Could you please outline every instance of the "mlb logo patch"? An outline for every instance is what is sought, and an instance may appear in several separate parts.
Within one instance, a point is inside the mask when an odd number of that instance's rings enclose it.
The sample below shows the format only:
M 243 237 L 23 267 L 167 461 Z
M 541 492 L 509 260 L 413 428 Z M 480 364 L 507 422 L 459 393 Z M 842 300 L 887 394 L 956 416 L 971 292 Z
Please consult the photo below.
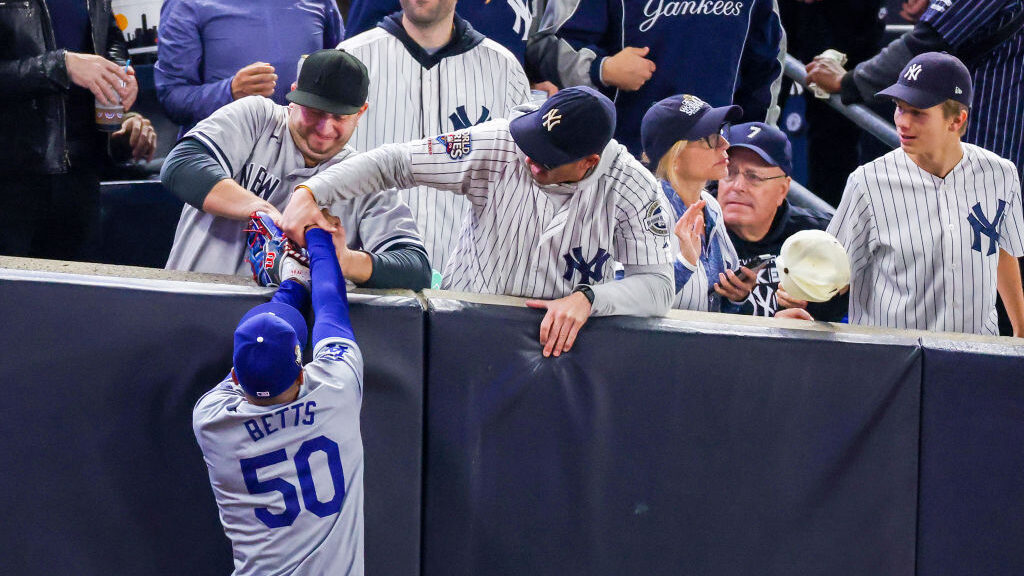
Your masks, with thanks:
M 445 153 L 453 160 L 459 160 L 469 155 L 472 150 L 472 141 L 469 132 L 457 132 L 436 137 L 436 142 L 444 146 Z

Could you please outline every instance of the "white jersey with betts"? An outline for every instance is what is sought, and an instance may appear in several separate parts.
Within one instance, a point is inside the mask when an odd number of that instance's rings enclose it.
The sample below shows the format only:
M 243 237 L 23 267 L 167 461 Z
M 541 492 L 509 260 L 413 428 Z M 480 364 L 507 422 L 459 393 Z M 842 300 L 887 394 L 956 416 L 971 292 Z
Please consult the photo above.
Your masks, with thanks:
M 507 118 L 513 107 L 528 101 L 530 94 L 529 83 L 520 64 L 508 50 L 490 39 L 485 39 L 469 50 L 442 58 L 428 68 L 410 52 L 398 37 L 378 27 L 342 42 L 339 46 L 359 58 L 367 67 L 370 79 L 368 98 L 369 107 L 350 141 L 358 150 L 367 151 L 384 144 L 399 143 L 466 128 L 495 118 Z M 463 198 L 424 186 L 401 191 L 401 196 L 411 209 L 424 240 L 432 268 L 442 271 L 457 240 L 459 231 L 468 211 L 468 204 Z
M 204 456 L 223 527 L 233 546 L 234 575 L 363 575 L 363 479 L 364 457 L 360 429 L 360 413 L 363 390 L 363 360 L 358 346 L 351 340 L 330 337 L 316 344 L 312 361 L 304 367 L 304 380 L 298 397 L 292 403 L 264 407 L 249 403 L 229 377 L 199 399 L 193 411 L 193 430 Z
M 305 160 L 292 139 L 288 126 L 289 107 L 278 105 L 266 98 L 252 96 L 242 99 L 223 107 L 189 131 L 185 137 L 195 139 L 205 146 L 229 176 L 243 187 L 283 211 L 295 186 L 329 167 L 358 153 L 348 145 L 334 158 L 313 167 L 306 167 Z M 244 260 L 247 222 L 217 217 L 186 204 L 179 220 L 166 268 L 199 272 L 249 275 L 249 267 Z M 340 218 L 346 230 L 348 246 L 376 253 L 398 244 L 423 245 L 408 206 L 395 193 L 380 193 L 330 206 L 331 212 Z
M 840 205 L 827 230 L 842 242 L 850 256 L 851 274 L 850 323 L 900 328 L 998 335 L 996 308 L 998 250 L 1002 249 L 1014 256 L 1024 256 L 1024 225 L 1021 214 L 1021 187 L 1014 164 L 971 144 L 962 144 L 964 157 L 944 179 L 935 176 L 918 167 L 901 148 L 857 169 L 850 177 Z
M 338 195 L 345 197 L 383 188 L 426 184 L 464 196 L 472 208 L 445 271 L 444 289 L 550 299 L 567 296 L 578 284 L 601 284 L 614 279 L 613 260 L 627 267 L 646 267 L 669 276 L 671 267 L 668 224 L 665 215 L 672 213 L 654 178 L 625 148 L 613 140 L 603 150 L 599 164 L 581 182 L 540 187 L 533 178 L 524 155 L 512 138 L 507 120 L 497 120 L 457 132 L 400 145 L 386 146 L 359 156 L 358 162 L 344 163 L 306 182 L 319 203 Z

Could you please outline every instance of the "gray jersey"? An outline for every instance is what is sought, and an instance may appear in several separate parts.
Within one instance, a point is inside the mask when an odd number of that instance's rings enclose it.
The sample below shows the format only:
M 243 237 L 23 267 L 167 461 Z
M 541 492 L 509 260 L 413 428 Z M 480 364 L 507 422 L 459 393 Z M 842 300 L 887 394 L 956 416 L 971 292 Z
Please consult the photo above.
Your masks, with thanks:
M 579 183 L 539 187 L 532 177 L 524 155 L 510 136 L 508 120 L 496 120 L 454 133 L 403 144 L 382 147 L 312 178 L 307 184 L 319 203 L 384 188 L 426 184 L 464 196 L 472 207 L 445 272 L 444 289 L 550 299 L 567 296 L 579 283 L 599 285 L 614 280 L 613 260 L 620 262 L 629 270 L 649 270 L 669 278 L 671 274 L 668 227 L 664 216 L 671 211 L 655 180 L 646 169 L 613 139 L 606 147 L 596 168 Z M 608 310 L 606 314 L 637 313 L 633 310 Z
M 221 108 L 185 135 L 202 143 L 236 182 L 283 211 L 295 185 L 357 153 L 354 148 L 347 146 L 334 158 L 314 167 L 306 167 L 304 158 L 293 142 L 287 123 L 289 108 L 255 96 L 241 99 Z M 210 215 L 187 204 L 182 211 L 166 267 L 177 270 L 248 275 L 250 270 L 244 259 L 247 222 Z M 409 207 L 394 193 L 379 193 L 330 206 L 331 212 L 341 218 L 349 247 L 377 253 L 399 243 L 423 246 Z
M 259 406 L 249 403 L 229 377 L 198 400 L 193 412 L 193 429 L 204 458 L 225 531 L 232 544 L 236 575 L 302 574 L 363 575 L 363 477 L 364 459 L 360 428 L 360 413 L 363 390 L 363 360 L 358 346 L 351 340 L 330 337 L 317 343 L 310 363 L 303 369 L 304 379 L 298 398 L 290 404 Z
M 943 180 L 919 168 L 901 148 L 857 169 L 850 177 L 840 205 L 828 229 L 846 247 L 851 263 L 850 323 L 888 327 L 998 335 L 996 308 L 998 249 L 1002 249 L 1017 257 L 1024 255 L 1024 225 L 1021 214 L 1021 187 L 1014 164 L 971 144 L 963 144 L 964 158 Z
M 342 42 L 339 46 L 359 58 L 367 67 L 371 79 L 368 100 L 370 105 L 352 138 L 352 143 L 358 150 L 367 151 L 384 144 L 399 143 L 465 128 L 494 118 L 506 118 L 513 107 L 530 99 L 529 83 L 518 61 L 507 49 L 489 39 L 484 39 L 468 50 L 446 56 L 428 67 L 409 50 L 395 34 L 378 27 Z M 462 198 L 424 186 L 402 190 L 402 197 L 410 207 L 423 237 L 432 267 L 439 271 L 444 269 L 468 210 L 468 203 Z

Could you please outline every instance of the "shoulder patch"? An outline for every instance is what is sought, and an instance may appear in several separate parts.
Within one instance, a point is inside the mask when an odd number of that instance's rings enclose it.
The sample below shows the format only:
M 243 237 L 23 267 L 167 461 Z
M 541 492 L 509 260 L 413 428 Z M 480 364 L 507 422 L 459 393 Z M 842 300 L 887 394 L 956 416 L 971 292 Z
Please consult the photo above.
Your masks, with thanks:
M 468 156 L 472 151 L 472 140 L 469 132 L 462 131 L 439 136 L 434 139 L 438 145 L 439 153 L 443 145 L 443 150 L 452 160 L 460 160 Z M 428 153 L 433 155 L 434 151 L 433 143 L 428 140 Z
M 658 236 L 669 236 L 669 230 L 667 222 L 665 218 L 664 212 L 659 201 L 654 201 L 649 204 L 645 210 L 644 220 L 644 225 L 647 230 Z
M 339 343 L 332 343 L 324 346 L 319 352 L 316 359 L 325 359 L 337 361 L 342 361 L 345 354 L 348 350 L 349 346 Z

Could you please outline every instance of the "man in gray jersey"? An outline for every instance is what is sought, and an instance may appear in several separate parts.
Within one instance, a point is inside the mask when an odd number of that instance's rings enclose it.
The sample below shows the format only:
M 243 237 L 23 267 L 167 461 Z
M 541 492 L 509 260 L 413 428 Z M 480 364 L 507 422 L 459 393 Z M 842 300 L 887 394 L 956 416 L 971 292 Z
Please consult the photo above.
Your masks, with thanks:
M 304 237 L 309 247 L 314 315 L 312 361 L 303 368 L 301 361 L 309 331 L 303 314 L 312 297 L 303 284 L 290 278 L 278 279 L 281 284 L 271 302 L 255 307 L 242 318 L 234 334 L 233 368 L 228 376 L 198 401 L 193 412 L 193 430 L 203 454 L 225 533 L 232 543 L 235 575 L 363 575 L 363 450 L 360 428 L 360 413 L 363 390 L 363 360 L 351 327 L 345 285 L 336 256 L 336 239 L 322 229 L 310 229 Z
M 162 184 L 185 202 L 167 264 L 168 269 L 235 274 L 249 272 L 243 258 L 247 223 L 252 212 L 263 211 L 278 219 L 292 187 L 357 153 L 347 143 L 368 105 L 366 101 L 369 80 L 364 65 L 349 53 L 328 48 L 310 55 L 305 62 L 295 90 L 288 94 L 289 107 L 280 106 L 265 98 L 248 97 L 226 105 L 191 129 L 167 157 L 161 176 Z M 421 289 L 429 285 L 429 263 L 409 207 L 394 193 L 381 193 L 329 205 L 330 211 L 342 219 L 348 243 L 338 254 L 347 279 L 362 287 Z
M 1024 335 L 1024 298 L 1016 258 L 1024 254 L 1024 219 L 1021 215 L 1021 187 L 1015 166 L 1009 161 L 960 139 L 966 130 L 973 91 L 971 76 L 961 61 L 949 54 L 930 52 L 913 58 L 904 69 L 897 83 L 878 94 L 896 100 L 895 122 L 902 147 L 856 170 L 849 178 L 843 199 L 828 229 L 846 248 L 851 262 L 850 323 L 879 326 L 998 335 L 995 294 L 1002 296 L 1016 337 Z
M 495 118 L 507 118 L 513 107 L 527 101 L 530 93 L 528 80 L 516 57 L 502 46 L 481 34 L 455 13 L 455 0 L 401 0 L 402 11 L 386 17 L 374 28 L 344 41 L 338 46 L 365 62 L 371 80 L 369 98 L 373 103 L 353 135 L 353 146 L 366 152 L 383 144 L 397 143 L 462 129 Z M 457 240 L 457 233 L 469 210 L 469 203 L 463 198 L 425 185 L 402 191 L 402 198 L 410 206 L 423 237 L 432 268 L 442 272 Z
M 283 227 L 288 234 L 298 233 L 311 223 L 329 228 L 318 206 L 388 188 L 403 188 L 425 184 L 466 197 L 472 207 L 445 271 L 444 289 L 530 297 L 527 305 L 547 310 L 539 332 L 545 356 L 570 350 L 579 330 L 591 315 L 661 315 L 668 311 L 674 293 L 667 221 L 668 205 L 652 175 L 622 146 L 611 139 L 616 120 L 612 101 L 591 88 L 577 87 L 560 91 L 538 108 L 526 107 L 512 120 L 495 120 L 452 133 L 403 144 L 387 145 L 331 168 L 296 189 L 284 214 Z M 614 282 L 613 260 L 623 264 L 626 278 Z

